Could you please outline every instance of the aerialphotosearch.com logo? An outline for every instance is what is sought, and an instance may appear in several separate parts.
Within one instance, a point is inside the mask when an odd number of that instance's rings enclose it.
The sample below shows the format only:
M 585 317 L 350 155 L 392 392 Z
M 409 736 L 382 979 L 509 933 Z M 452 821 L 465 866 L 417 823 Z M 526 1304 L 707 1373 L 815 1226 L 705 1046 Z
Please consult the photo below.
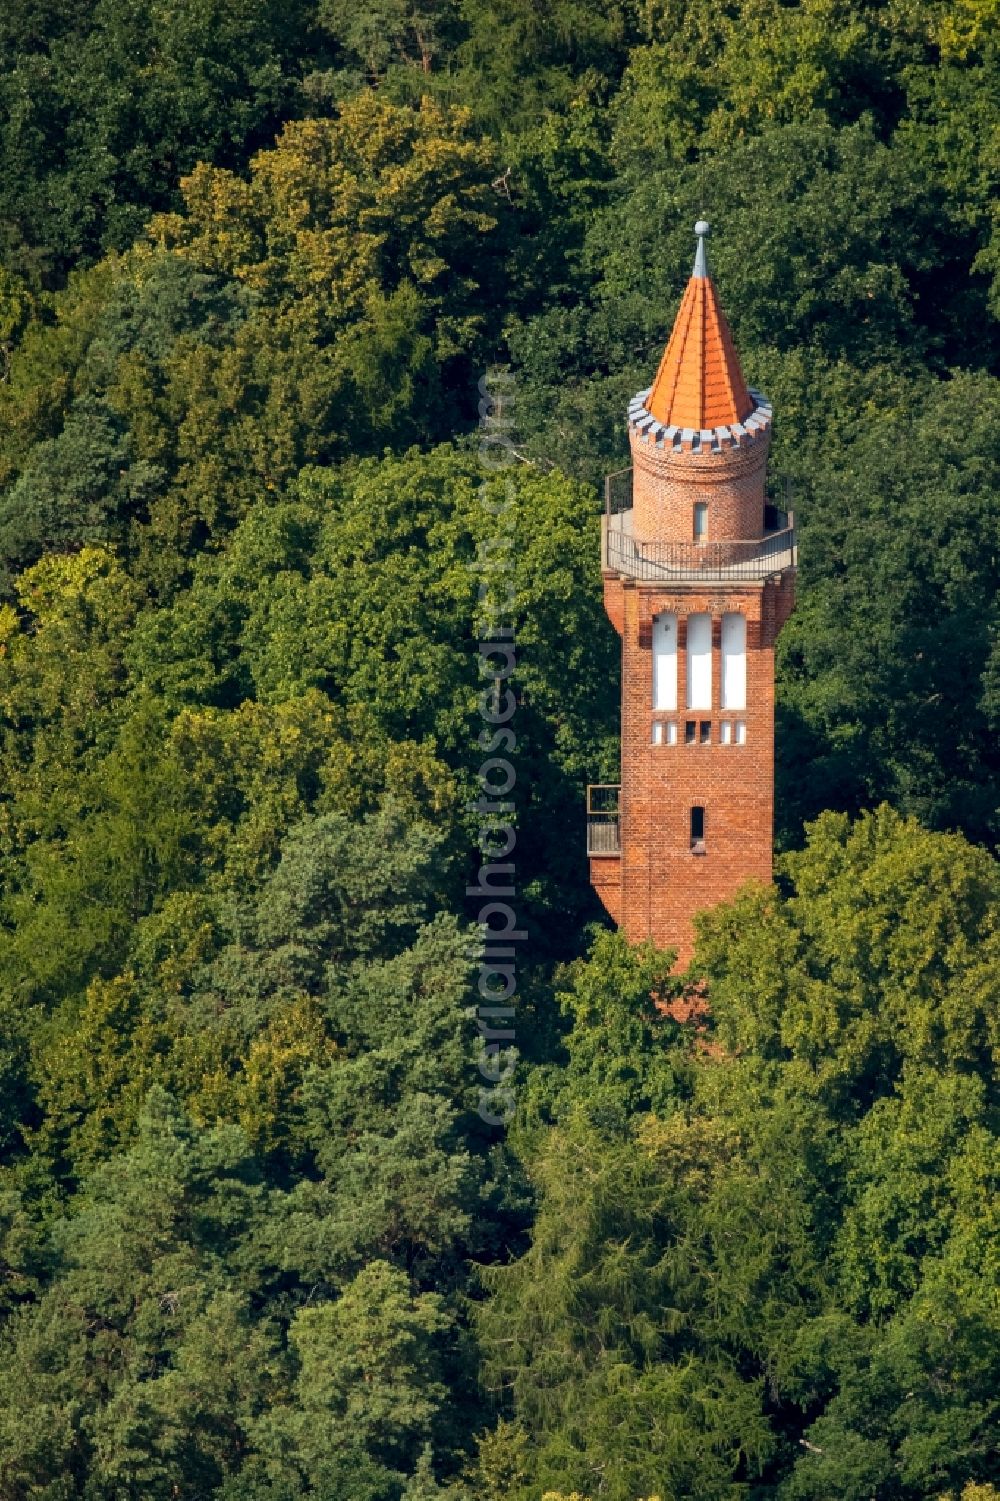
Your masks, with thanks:
M 516 825 L 513 793 L 517 776 L 510 757 L 517 745 L 513 723 L 517 705 L 510 683 L 516 669 L 513 562 L 513 508 L 516 490 L 510 470 L 515 463 L 512 416 L 514 378 L 502 370 L 487 372 L 479 381 L 480 464 L 491 475 L 479 485 L 478 501 L 494 525 L 479 545 L 475 568 L 478 573 L 478 664 L 483 687 L 478 700 L 483 726 L 477 740 L 485 756 L 477 772 L 481 795 L 469 807 L 479 815 L 478 843 L 481 859 L 477 884 L 466 887 L 467 897 L 481 900 L 477 919 L 480 937 L 474 956 L 478 961 L 478 1021 L 482 1047 L 478 1068 L 487 1087 L 480 1088 L 479 1115 L 489 1125 L 504 1125 L 514 1112 L 514 1096 L 511 1078 L 516 1061 L 514 1016 L 517 985 L 517 945 L 528 937 L 519 927 L 514 906 Z

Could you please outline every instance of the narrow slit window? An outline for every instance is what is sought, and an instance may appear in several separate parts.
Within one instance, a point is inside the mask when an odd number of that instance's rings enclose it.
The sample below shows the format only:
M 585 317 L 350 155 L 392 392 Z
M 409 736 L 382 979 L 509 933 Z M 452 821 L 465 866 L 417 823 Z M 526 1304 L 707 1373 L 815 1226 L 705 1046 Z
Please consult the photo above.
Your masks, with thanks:
M 693 533 L 694 541 L 698 543 L 704 542 L 707 538 L 708 530 L 708 505 L 704 502 L 694 503 L 693 512 Z
M 687 622 L 687 708 L 692 709 L 710 709 L 712 705 L 712 622 L 709 613 L 689 615 Z
M 654 721 L 652 728 L 652 744 L 656 745 L 660 745 L 664 743 L 664 726 L 662 722 Z
M 685 724 L 685 744 L 690 745 L 696 744 L 696 736 L 697 734 L 695 721 L 687 721 Z
M 692 852 L 696 854 L 704 854 L 706 850 L 705 837 L 705 810 L 703 806 L 692 806 L 690 813 L 690 847 Z
M 678 635 L 676 614 L 664 613 L 654 616 L 652 624 L 653 695 L 653 709 L 658 710 L 673 710 L 677 708 L 677 647 Z
M 732 741 L 732 725 L 731 721 L 722 721 L 720 725 L 720 742 L 724 745 L 729 745 Z
M 746 708 L 746 683 L 747 675 L 746 652 L 746 621 L 743 613 L 729 612 L 722 615 L 721 630 L 721 650 L 722 662 L 721 685 L 721 708 L 731 710 L 737 710 Z
M 737 721 L 735 725 L 735 744 L 742 745 L 746 743 L 746 725 L 745 721 Z
M 667 735 L 667 744 L 671 746 L 676 746 L 678 737 L 677 732 L 677 723 L 672 721 L 666 725 Z
M 699 742 L 702 746 L 711 744 L 711 721 L 701 721 L 699 727 Z

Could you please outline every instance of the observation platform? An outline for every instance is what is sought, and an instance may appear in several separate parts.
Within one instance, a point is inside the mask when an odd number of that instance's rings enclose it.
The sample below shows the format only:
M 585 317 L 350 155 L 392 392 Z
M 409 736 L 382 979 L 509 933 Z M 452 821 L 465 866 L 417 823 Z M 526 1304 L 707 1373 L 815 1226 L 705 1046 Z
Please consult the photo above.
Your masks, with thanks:
M 605 483 L 605 513 L 602 519 L 601 569 L 625 578 L 647 581 L 686 582 L 759 581 L 797 567 L 797 544 L 793 512 L 770 505 L 765 506 L 764 533 L 760 538 L 699 543 L 646 542 L 634 535 L 632 504 L 632 468 L 607 476 Z

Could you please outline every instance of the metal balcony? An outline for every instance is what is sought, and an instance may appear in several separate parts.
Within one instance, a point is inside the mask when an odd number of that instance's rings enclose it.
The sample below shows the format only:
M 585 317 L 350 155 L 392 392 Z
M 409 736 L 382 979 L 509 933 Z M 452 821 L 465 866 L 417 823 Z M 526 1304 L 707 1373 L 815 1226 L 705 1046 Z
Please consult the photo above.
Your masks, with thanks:
M 630 468 L 608 476 L 605 482 L 605 514 L 602 521 L 602 568 L 625 577 L 645 581 L 712 583 L 724 581 L 756 581 L 797 567 L 797 545 L 793 513 L 769 503 L 765 507 L 763 537 L 709 542 L 649 542 L 636 537 L 633 530 L 632 473 Z
M 620 784 L 592 784 L 587 787 L 587 852 L 589 857 L 619 857 L 621 853 L 620 834 Z

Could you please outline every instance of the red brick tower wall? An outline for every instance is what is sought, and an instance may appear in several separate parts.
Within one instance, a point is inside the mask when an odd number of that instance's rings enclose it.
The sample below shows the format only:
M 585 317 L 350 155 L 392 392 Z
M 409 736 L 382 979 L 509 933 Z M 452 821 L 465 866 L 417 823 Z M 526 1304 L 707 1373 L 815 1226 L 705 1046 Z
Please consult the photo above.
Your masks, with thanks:
M 692 542 L 694 503 L 707 502 L 707 542 L 758 538 L 763 535 L 766 469 L 770 430 L 765 428 L 753 441 L 744 439 L 744 446 L 713 452 L 695 452 L 652 441 L 630 424 L 629 435 L 633 464 L 633 535 L 649 542 Z
M 650 937 L 659 947 L 676 949 L 681 966 L 692 957 L 694 914 L 733 897 L 746 880 L 772 880 L 774 721 L 774 641 L 792 605 L 791 577 L 702 590 L 644 584 L 608 576 L 604 582 L 609 613 L 622 632 L 621 862 L 595 861 L 595 886 L 610 913 L 635 943 Z M 686 616 L 710 612 L 713 622 L 712 709 L 686 710 Z M 652 709 L 652 619 L 663 610 L 678 615 L 678 708 L 670 712 Z M 747 619 L 747 694 L 745 710 L 721 709 L 721 616 L 738 609 Z M 705 809 L 704 853 L 692 852 L 689 815 L 696 805 Z M 653 744 L 653 724 L 676 724 L 676 744 Z M 745 725 L 745 744 L 722 744 L 722 723 Z M 696 724 L 696 744 L 686 744 L 686 724 Z M 701 744 L 702 725 L 708 723 L 711 743 Z

